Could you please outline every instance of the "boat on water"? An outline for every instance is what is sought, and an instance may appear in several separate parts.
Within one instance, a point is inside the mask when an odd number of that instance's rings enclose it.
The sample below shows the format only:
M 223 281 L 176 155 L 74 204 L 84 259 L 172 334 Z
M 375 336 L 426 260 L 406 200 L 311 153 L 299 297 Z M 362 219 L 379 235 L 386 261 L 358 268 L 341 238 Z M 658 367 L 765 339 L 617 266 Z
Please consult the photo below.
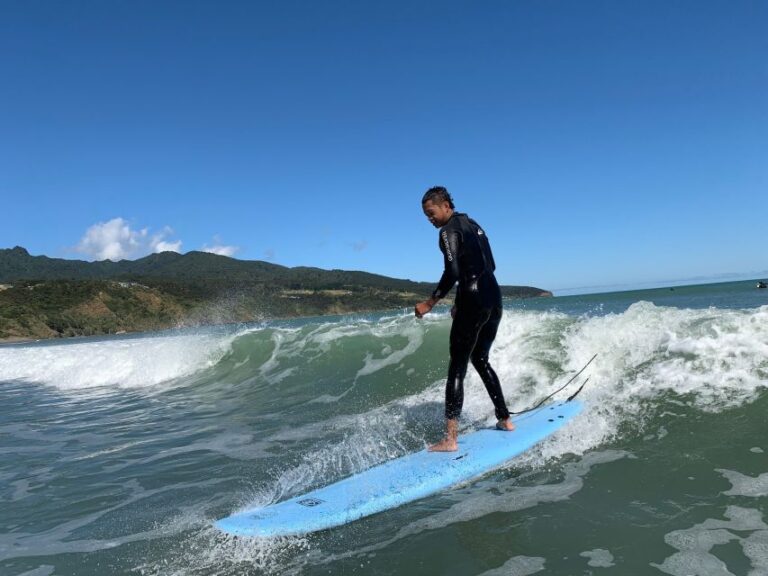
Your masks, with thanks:
M 758 281 L 757 286 L 758 289 L 763 289 L 768 288 L 768 284 L 764 281 Z

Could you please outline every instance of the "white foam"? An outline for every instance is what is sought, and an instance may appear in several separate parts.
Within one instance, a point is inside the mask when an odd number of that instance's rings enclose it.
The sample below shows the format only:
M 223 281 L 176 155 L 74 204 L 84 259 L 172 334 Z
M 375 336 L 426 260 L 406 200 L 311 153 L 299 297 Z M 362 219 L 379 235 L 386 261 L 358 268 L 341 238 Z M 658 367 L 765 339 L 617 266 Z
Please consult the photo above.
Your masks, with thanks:
M 531 465 L 570 452 L 582 454 L 612 438 L 627 419 L 636 420 L 646 402 L 662 395 L 673 404 L 693 404 L 699 409 L 716 411 L 751 401 L 768 383 L 768 306 L 750 310 L 684 310 L 656 306 L 647 302 L 638 302 L 622 313 L 574 318 L 561 313 L 506 310 L 491 355 L 491 361 L 501 380 L 508 405 L 514 410 L 528 407 L 562 385 L 597 352 L 598 357 L 579 379 L 555 398 L 562 400 L 587 377 L 591 378 L 580 395 L 586 410 L 561 431 L 524 456 L 522 460 Z M 461 425 L 464 431 L 493 423 L 493 407 L 478 375 L 470 367 L 465 384 L 465 399 Z M 424 404 L 434 405 L 439 419 L 444 398 L 444 380 L 440 379 L 421 392 L 398 400 L 380 409 L 391 412 Z M 669 433 L 662 425 L 653 436 L 659 440 Z M 448 315 L 433 319 L 434 323 L 450 324 Z M 686 401 L 668 399 L 670 391 Z M 448 364 L 446 337 L 445 369 Z
M 193 573 L 210 574 L 241 574 L 256 570 L 258 574 L 283 576 L 303 574 L 308 563 L 309 543 L 308 538 L 300 536 L 283 538 L 239 538 L 223 534 L 212 526 L 213 519 L 207 517 L 199 510 L 193 510 L 170 519 L 162 527 L 160 536 L 185 534 L 162 559 L 148 562 L 132 569 L 144 576 L 186 576 Z
M 405 336 L 408 342 L 407 350 L 388 351 L 392 358 L 374 359 L 371 353 L 364 360 L 363 375 L 372 373 L 386 366 L 394 364 L 418 348 L 421 342 L 420 330 L 415 328 L 407 318 L 399 316 L 391 318 L 385 318 L 376 322 L 363 318 L 348 318 L 331 322 L 322 322 L 318 325 L 309 325 L 301 329 L 271 328 L 274 347 L 271 356 L 260 368 L 260 374 L 267 376 L 280 370 L 281 363 L 286 360 L 299 358 L 302 363 L 310 362 L 330 352 L 333 346 L 345 341 L 363 337 L 375 337 L 380 338 Z
M 403 416 L 395 414 L 390 410 L 373 410 L 365 414 L 341 416 L 330 421 L 306 425 L 300 428 L 292 427 L 272 436 L 271 441 L 287 441 L 323 437 L 331 431 L 343 434 L 343 438 L 305 455 L 300 465 L 281 471 L 275 481 L 259 487 L 254 492 L 243 499 L 241 510 L 261 507 L 306 491 L 312 488 L 369 468 L 378 463 L 403 455 L 408 452 L 408 443 L 414 442 L 414 437 L 404 430 Z
M 411 322 L 404 327 L 394 325 L 390 325 L 390 331 L 375 333 L 379 337 L 388 335 L 392 333 L 399 335 L 404 335 L 407 339 L 407 343 L 403 348 L 393 351 L 391 346 L 387 346 L 382 350 L 383 358 L 374 359 L 372 353 L 367 353 L 364 360 L 364 365 L 356 374 L 355 379 L 364 376 L 372 374 L 388 366 L 394 365 L 399 363 L 407 357 L 415 353 L 423 343 L 424 337 L 424 327 Z
M 753 477 L 742 474 L 738 472 L 722 469 L 716 470 L 721 473 L 732 485 L 732 489 L 724 492 L 725 495 L 732 495 L 754 497 L 768 496 L 768 473 L 761 474 L 757 477 Z
M 613 555 L 607 550 L 597 548 L 593 550 L 583 552 L 579 555 L 589 559 L 588 566 L 593 567 L 598 567 L 607 568 L 615 565 Z
M 47 344 L 43 346 L 9 347 L 0 349 L 0 381 L 19 380 L 40 383 L 53 386 L 60 390 L 80 390 L 107 386 L 111 387 L 132 388 L 151 387 L 160 383 L 188 376 L 216 364 L 228 350 L 234 336 L 195 334 L 107 340 L 77 343 Z
M 752 569 L 747 576 L 763 576 L 768 573 L 768 530 L 753 531 L 748 537 L 742 539 L 741 544 L 744 555 L 751 561 Z
M 55 567 L 50 565 L 41 565 L 35 569 L 21 573 L 17 576 L 49 576 L 55 572 Z
M 569 358 L 583 358 L 593 351 L 601 353 L 593 370 L 594 378 L 604 383 L 613 383 L 611 393 L 618 393 L 622 399 L 631 402 L 631 398 L 655 396 L 662 391 L 673 391 L 679 394 L 693 394 L 697 405 L 706 409 L 718 409 L 728 405 L 736 405 L 753 396 L 758 389 L 766 386 L 765 374 L 768 366 L 768 306 L 752 311 L 710 310 L 682 310 L 658 307 L 645 301 L 631 305 L 625 313 L 587 319 L 570 327 L 566 344 Z
M 593 317 L 569 318 L 550 313 L 516 312 L 505 315 L 491 358 L 500 376 L 508 403 L 515 407 L 526 406 L 556 387 L 598 352 L 598 357 L 585 373 L 591 379 L 579 397 L 586 403 L 586 412 L 567 427 L 562 434 L 570 434 L 568 449 L 578 453 L 599 445 L 617 432 L 621 423 L 635 418 L 647 401 L 670 392 L 679 395 L 700 409 L 716 411 L 751 401 L 768 385 L 768 307 L 751 310 L 678 310 L 641 302 L 632 305 L 624 313 Z M 477 376 L 470 372 L 466 412 L 476 418 L 489 413 L 489 401 Z M 543 446 L 544 454 L 554 455 L 563 445 L 561 433 L 557 446 L 548 441 Z M 560 336 L 552 337 L 552 330 L 558 330 Z M 552 371 L 552 364 L 565 372 Z M 666 430 L 660 429 L 658 435 L 664 435 Z
M 750 560 L 752 569 L 748 576 L 760 576 L 768 573 L 768 526 L 762 521 L 762 514 L 759 510 L 730 506 L 726 509 L 725 516 L 729 520 L 709 519 L 688 529 L 673 531 L 665 536 L 666 543 L 679 550 L 660 564 L 650 564 L 663 572 L 675 576 L 725 576 L 733 574 L 725 562 L 712 553 L 713 547 L 735 541 L 740 544 L 745 556 Z M 752 532 L 745 537 L 733 532 Z
M 346 364 L 351 367 L 359 361 L 363 364 L 354 375 L 339 375 L 342 379 L 349 377 L 350 387 L 338 394 L 321 393 L 311 401 L 318 403 L 334 403 L 340 401 L 356 388 L 359 379 L 392 367 L 396 370 L 403 368 L 403 361 L 417 352 L 422 345 L 427 333 L 432 326 L 443 323 L 447 316 L 436 316 L 429 319 L 417 321 L 410 316 L 401 315 L 373 321 L 365 318 L 348 318 L 342 321 L 327 322 L 316 326 L 310 325 L 299 332 L 284 333 L 283 329 L 273 328 L 272 338 L 274 346 L 270 358 L 259 368 L 259 373 L 273 385 L 295 373 L 295 366 L 286 370 L 281 367 L 288 359 L 294 365 L 298 362 L 305 366 L 345 344 L 344 340 L 351 341 L 352 354 L 359 354 L 359 357 L 351 356 Z M 379 345 L 378 353 L 374 352 Z
M 545 559 L 540 557 L 515 556 L 509 560 L 503 565 L 498 568 L 484 572 L 478 576 L 528 576 L 545 570 Z

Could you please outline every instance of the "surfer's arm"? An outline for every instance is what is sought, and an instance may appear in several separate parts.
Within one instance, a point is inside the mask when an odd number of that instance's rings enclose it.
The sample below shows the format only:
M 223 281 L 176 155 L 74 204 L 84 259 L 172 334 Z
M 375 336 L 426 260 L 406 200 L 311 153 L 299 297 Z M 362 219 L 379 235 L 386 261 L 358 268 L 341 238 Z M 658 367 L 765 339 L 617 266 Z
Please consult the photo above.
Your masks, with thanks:
M 458 255 L 460 244 L 460 235 L 458 231 L 443 229 L 440 234 L 440 249 L 444 257 L 444 271 L 436 289 L 433 292 L 430 298 L 416 305 L 415 310 L 416 316 L 420 318 L 431 310 L 452 288 L 457 281 L 459 277 Z
M 460 244 L 460 233 L 456 230 L 450 230 L 442 229 L 440 235 L 440 248 L 444 258 L 444 271 L 436 289 L 432 293 L 431 300 L 437 301 L 445 297 L 459 279 L 459 264 L 458 259 Z

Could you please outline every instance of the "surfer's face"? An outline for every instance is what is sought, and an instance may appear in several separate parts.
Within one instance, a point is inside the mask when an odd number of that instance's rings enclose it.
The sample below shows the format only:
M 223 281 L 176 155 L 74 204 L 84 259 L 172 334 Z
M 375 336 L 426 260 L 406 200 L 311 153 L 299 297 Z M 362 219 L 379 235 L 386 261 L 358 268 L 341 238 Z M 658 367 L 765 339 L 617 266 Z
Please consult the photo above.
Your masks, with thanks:
M 448 202 L 442 202 L 436 203 L 428 200 L 422 204 L 424 214 L 437 229 L 445 225 L 453 214 L 453 210 Z

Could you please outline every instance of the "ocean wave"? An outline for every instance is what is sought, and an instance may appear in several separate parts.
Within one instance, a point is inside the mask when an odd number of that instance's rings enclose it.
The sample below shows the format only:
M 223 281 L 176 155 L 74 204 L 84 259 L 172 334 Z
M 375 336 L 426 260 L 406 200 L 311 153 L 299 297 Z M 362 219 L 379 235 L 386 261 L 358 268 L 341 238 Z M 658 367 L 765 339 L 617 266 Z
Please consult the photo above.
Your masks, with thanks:
M 213 520 L 240 507 L 270 504 L 425 447 L 443 434 L 444 377 L 447 370 L 450 317 L 445 312 L 419 321 L 408 315 L 356 317 L 265 324 L 248 328 L 0 348 L 0 387 L 11 381 L 8 414 L 17 420 L 3 427 L 7 437 L 7 505 L 16 507 L 20 525 L 35 526 L 36 500 L 42 494 L 72 494 L 83 499 L 112 497 L 112 486 L 123 485 L 123 495 L 92 514 L 75 502 L 69 510 L 74 519 L 48 529 L 14 528 L 8 539 L 8 559 L 31 546 L 45 554 L 86 554 L 124 545 L 168 546 L 161 559 L 140 560 L 138 571 L 148 574 L 241 573 L 243 564 L 259 573 L 302 573 L 306 567 L 367 558 L 397 540 L 409 541 L 450 525 L 468 524 L 504 511 L 509 514 L 578 497 L 589 470 L 623 459 L 636 459 L 645 438 L 660 439 L 658 450 L 678 448 L 671 440 L 689 436 L 683 418 L 691 422 L 764 398 L 768 381 L 768 307 L 745 309 L 680 309 L 639 302 L 619 312 L 576 314 L 554 311 L 506 310 L 491 357 L 512 410 L 526 409 L 569 380 L 596 352 L 598 356 L 581 377 L 554 398 L 561 400 L 590 378 L 580 397 L 585 410 L 555 434 L 487 478 L 414 507 L 404 507 L 393 520 L 369 519 L 366 528 L 382 524 L 381 536 L 368 534 L 362 546 L 340 546 L 350 552 L 329 555 L 314 543 L 328 543 L 331 535 L 266 542 L 227 538 L 210 526 Z M 733 508 L 704 522 L 694 518 L 669 534 L 670 558 L 658 557 L 657 570 L 679 575 L 711 560 L 725 528 L 728 543 L 740 545 L 756 569 L 765 567 L 765 522 L 747 508 Z M 720 497 L 740 506 L 757 506 L 768 490 L 766 470 L 738 466 L 736 462 L 717 462 Z M 480 379 L 470 367 L 466 383 L 461 433 L 493 425 L 493 408 Z M 59 408 L 37 402 L 37 394 L 24 394 L 26 382 L 40 383 L 61 392 L 98 393 L 106 389 L 125 394 L 126 403 L 86 399 L 80 406 L 62 393 Z M 510 555 L 504 565 L 487 573 L 541 571 L 545 559 Z M 584 568 L 612 563 L 607 544 L 598 541 L 580 548 Z M 749 435 L 743 453 L 761 455 L 766 447 Z M 538 475 L 548 469 L 556 472 L 543 484 Z M 691 549 L 686 542 L 702 538 L 702 549 Z M 150 389 L 168 392 L 167 396 L 143 394 Z M 12 459 L 30 460 L 28 470 Z M 354 538 L 355 529 L 337 534 Z
M 429 399 L 442 402 L 442 376 L 447 367 L 449 315 L 443 314 L 419 321 L 405 314 L 383 318 L 363 317 L 308 321 L 294 326 L 260 326 L 227 333 L 206 332 L 58 344 L 0 347 L 0 382 L 19 380 L 47 384 L 66 391 L 105 387 L 148 389 L 168 381 L 183 384 L 204 372 L 210 381 L 239 381 L 272 386 L 310 386 L 316 381 L 331 378 L 344 391 L 356 386 L 365 392 L 370 383 L 413 381 L 422 366 L 432 367 L 432 380 L 420 383 L 409 393 L 403 388 L 402 402 L 429 390 Z M 676 309 L 639 301 L 621 313 L 575 316 L 557 312 L 506 310 L 491 357 L 513 411 L 528 406 L 584 365 L 595 352 L 599 356 L 588 371 L 590 382 L 582 394 L 589 404 L 617 407 L 623 411 L 637 411 L 640 401 L 665 393 L 688 395 L 699 409 L 718 410 L 749 400 L 768 384 L 768 306 L 750 310 Z M 483 418 L 490 408 L 481 381 L 470 368 L 466 385 L 465 412 L 470 421 Z M 318 388 L 316 398 L 334 402 L 344 397 Z

